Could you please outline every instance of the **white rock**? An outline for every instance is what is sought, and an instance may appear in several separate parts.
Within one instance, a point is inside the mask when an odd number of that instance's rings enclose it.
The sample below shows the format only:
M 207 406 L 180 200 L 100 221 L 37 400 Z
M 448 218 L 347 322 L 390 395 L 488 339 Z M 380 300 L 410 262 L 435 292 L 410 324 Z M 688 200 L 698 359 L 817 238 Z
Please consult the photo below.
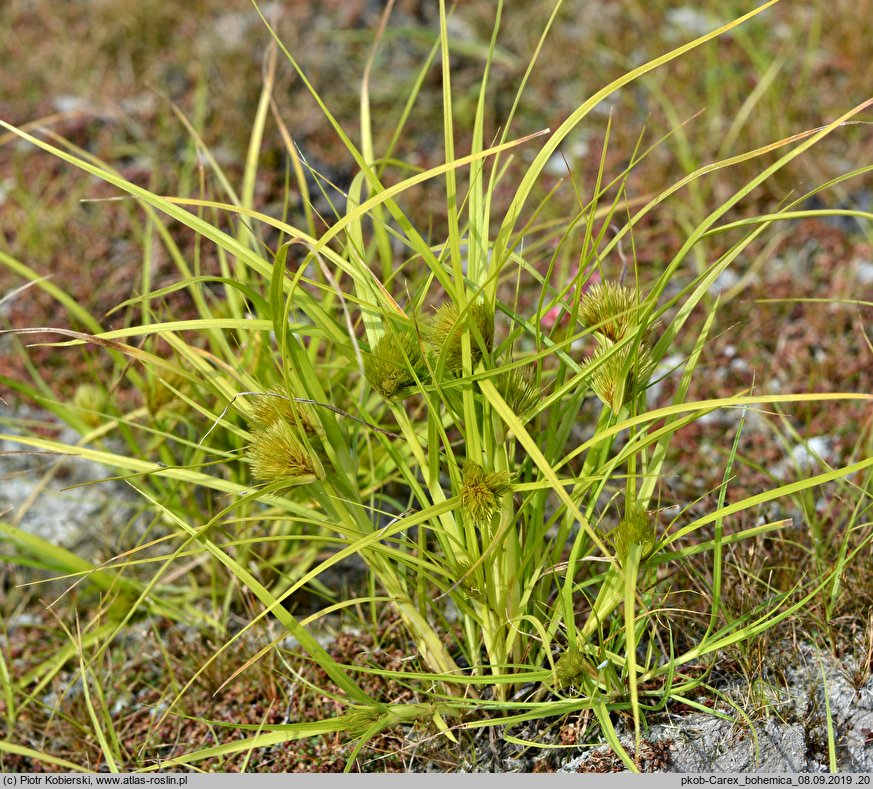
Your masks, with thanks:
M 708 13 L 693 6 L 684 6 L 667 11 L 665 16 L 666 26 L 670 37 L 674 38 L 703 35 L 718 27 L 719 23 Z
M 791 451 L 792 459 L 797 466 L 802 469 L 810 469 L 819 465 L 819 459 L 826 461 L 832 456 L 832 449 L 829 440 L 824 437 L 820 436 L 810 438 L 803 444 L 796 445 Z
M 873 284 L 873 262 L 869 261 L 859 261 L 857 265 L 857 278 L 859 283 L 866 285 Z

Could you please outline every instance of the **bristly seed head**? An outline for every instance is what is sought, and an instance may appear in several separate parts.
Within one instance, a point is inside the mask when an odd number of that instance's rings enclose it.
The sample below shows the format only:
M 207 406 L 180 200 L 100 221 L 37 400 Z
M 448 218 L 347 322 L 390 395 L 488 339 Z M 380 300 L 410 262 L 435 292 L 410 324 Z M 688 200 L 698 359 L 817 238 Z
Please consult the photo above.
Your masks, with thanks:
M 347 730 L 350 737 L 358 737 L 362 736 L 378 721 L 381 716 L 379 710 L 371 707 L 356 707 L 346 714 L 346 720 Z
M 458 586 L 471 598 L 481 602 L 484 598 L 482 591 L 477 585 L 475 575 L 471 571 L 469 563 L 459 561 L 455 574 Z
M 453 303 L 446 303 L 438 309 L 428 332 L 428 339 L 436 355 L 444 354 L 445 369 L 451 372 L 456 372 L 462 368 L 462 337 L 464 328 L 457 306 Z M 489 353 L 493 349 L 494 333 L 494 321 L 493 314 L 482 302 L 469 306 L 469 313 Z M 472 367 L 476 367 L 482 357 L 482 349 L 474 333 L 471 333 L 470 343 Z
M 629 336 L 636 331 L 642 318 L 638 293 L 634 290 L 613 282 L 602 281 L 592 285 L 585 293 L 580 302 L 580 318 L 583 323 L 608 340 L 616 342 Z M 652 326 L 647 326 L 642 341 L 646 340 L 651 332 Z
M 530 420 L 534 410 L 540 402 L 543 392 L 535 382 L 529 368 L 516 368 L 495 377 L 495 387 L 513 412 L 523 424 Z
M 623 562 L 627 557 L 631 545 L 637 544 L 641 546 L 641 554 L 644 558 L 653 549 L 655 542 L 655 524 L 653 519 L 643 508 L 633 507 L 610 535 L 618 559 Z
M 421 382 L 427 380 L 427 368 L 423 359 L 419 339 L 412 330 L 386 334 L 376 344 L 371 353 L 364 356 L 364 374 L 371 386 L 386 400 L 407 396 L 412 392 L 405 391 L 416 385 L 416 375 Z
M 603 403 L 611 408 L 613 412 L 618 412 L 624 403 L 642 393 L 648 384 L 656 366 L 647 347 L 643 345 L 634 348 L 633 344 L 629 343 L 616 350 L 610 341 L 604 340 L 588 361 L 588 366 L 592 368 L 591 377 L 591 387 Z M 634 359 L 630 359 L 631 352 L 635 353 Z
M 251 409 L 250 421 L 255 428 L 266 428 L 278 421 L 283 421 L 295 428 L 303 431 L 308 435 L 312 435 L 317 432 L 310 415 L 304 407 L 286 396 L 283 389 L 279 386 L 274 386 L 261 395 L 249 398 Z
M 156 416 L 161 410 L 175 401 L 177 396 L 170 387 L 181 390 L 185 388 L 187 383 L 185 378 L 179 373 L 167 371 L 156 371 L 154 375 L 146 384 L 145 399 L 147 408 L 151 416 Z
M 82 383 L 76 389 L 73 399 L 73 404 L 84 412 L 81 415 L 85 422 L 92 427 L 98 426 L 102 421 L 100 412 L 104 411 L 108 404 L 108 398 L 105 389 L 94 384 Z
M 462 483 L 460 493 L 460 498 L 462 509 L 466 516 L 479 526 L 487 525 L 499 508 L 501 498 L 512 489 L 510 473 L 503 471 L 486 473 L 483 468 L 473 461 L 467 460 L 464 464 L 462 470 Z
M 554 685 L 558 690 L 570 687 L 578 686 L 580 680 L 584 674 L 590 671 L 590 666 L 584 657 L 576 650 L 572 650 L 568 649 L 560 656 L 555 665 L 554 674 Z
M 293 427 L 283 420 L 278 420 L 266 427 L 255 432 L 247 453 L 252 466 L 253 476 L 257 479 L 268 482 L 273 482 L 284 479 L 291 480 L 310 475 L 319 476 L 319 466 L 300 441 Z

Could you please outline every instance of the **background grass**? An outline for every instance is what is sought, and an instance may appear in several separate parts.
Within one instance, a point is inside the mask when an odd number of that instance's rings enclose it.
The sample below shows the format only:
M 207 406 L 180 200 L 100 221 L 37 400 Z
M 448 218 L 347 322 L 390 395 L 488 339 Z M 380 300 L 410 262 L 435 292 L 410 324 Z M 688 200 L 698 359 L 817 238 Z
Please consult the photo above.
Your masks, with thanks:
M 422 703 L 417 680 L 400 672 L 413 651 L 378 587 L 362 582 L 348 607 L 358 628 L 313 664 L 286 649 L 267 649 L 248 671 L 227 644 L 247 643 L 250 656 L 288 636 L 220 566 L 186 544 L 164 548 L 161 534 L 183 513 L 205 513 L 204 532 L 223 517 L 227 499 L 204 497 L 192 486 L 208 468 L 149 478 L 153 503 L 145 536 L 130 528 L 108 536 L 95 557 L 77 556 L 13 533 L 14 560 L 4 572 L 6 742 L 11 767 L 66 758 L 82 766 L 137 766 L 192 753 L 215 769 L 410 765 L 420 754 L 450 770 L 467 756 L 439 731 L 446 722 Z M 86 14 L 65 20 L 38 3 L 9 4 L 3 46 L 24 67 L 0 116 L 19 125 L 61 112 L 44 123 L 79 150 L 153 193 L 237 203 L 322 233 L 321 217 L 344 211 L 357 168 L 285 62 L 272 72 L 263 57 L 267 33 L 249 6 L 90 5 Z M 7 334 L 6 402 L 40 397 L 93 445 L 102 424 L 129 444 L 128 474 L 203 462 L 194 447 L 234 391 L 282 383 L 266 339 L 253 342 L 241 323 L 246 301 L 270 295 L 209 285 L 162 291 L 181 277 L 249 277 L 219 247 L 130 203 L 81 202 L 118 193 L 7 137 L 2 156 L 4 263 L 0 294 L 48 272 L 53 278 L 6 301 L 8 325 L 115 329 L 162 320 L 210 317 L 200 341 L 162 331 L 142 348 L 154 365 L 128 367 L 119 354 L 36 348 L 24 354 Z M 679 653 L 728 620 L 746 629 L 763 603 L 803 601 L 782 629 L 758 636 L 753 646 L 723 643 L 719 659 L 752 674 L 768 639 L 797 629 L 837 651 L 870 649 L 869 470 L 813 488 L 804 480 L 870 457 L 870 403 L 807 398 L 750 411 L 732 447 L 737 420 L 721 411 L 681 427 L 670 444 L 658 495 L 688 505 L 658 514 L 661 524 L 695 519 L 798 479 L 798 486 L 773 504 L 739 512 L 731 532 L 790 518 L 792 527 L 723 546 L 721 563 L 691 561 L 693 542 L 675 544 L 689 558 L 672 569 L 670 606 Z M 865 61 L 864 8 L 810 5 L 799 15 L 783 4 L 614 95 L 566 140 L 535 187 L 525 240 L 529 269 L 497 285 L 497 296 L 520 315 L 543 314 L 562 290 L 590 239 L 565 230 L 598 184 L 622 177 L 635 152 L 666 136 L 630 173 L 613 196 L 635 207 L 699 167 L 831 122 L 868 96 L 856 63 Z M 819 214 L 780 223 L 750 243 L 693 312 L 659 374 L 683 363 L 701 337 L 695 373 L 682 400 L 728 397 L 751 387 L 763 394 L 870 392 L 869 314 L 869 224 Z M 733 18 L 721 3 L 709 10 L 665 9 L 655 21 L 641 4 L 585 13 L 572 3 L 560 15 L 516 115 L 512 138 L 557 125 L 594 91 L 641 63 Z M 489 48 L 494 6 L 472 2 L 457 10 L 451 22 L 453 143 L 459 155 L 470 148 L 478 114 L 486 146 L 499 132 L 548 11 L 536 4 L 506 14 L 497 46 Z M 333 17 L 297 3 L 278 21 L 277 34 L 293 52 L 343 129 L 358 129 L 360 80 L 378 21 L 366 8 L 339 5 Z M 604 278 L 632 277 L 647 294 L 677 249 L 711 211 L 786 152 L 781 148 L 699 180 L 643 221 L 602 262 Z M 380 153 L 392 145 L 396 118 L 440 29 L 434 11 L 401 2 L 370 74 L 371 140 L 355 141 Z M 314 541 L 303 516 L 242 509 L 227 539 L 239 568 L 253 567 L 265 590 L 285 589 L 336 549 L 323 533 Z M 725 221 L 766 214 L 869 160 L 870 133 L 857 123 L 841 128 L 750 192 Z M 384 168 L 385 185 L 445 161 L 440 64 L 423 76 L 416 105 L 392 154 L 409 165 Z M 277 742 L 318 731 L 313 722 L 339 712 L 325 700 L 356 692 L 331 665 L 361 664 L 359 699 L 411 704 L 323 729 L 340 744 L 370 729 L 368 761 L 359 762 L 324 738 L 275 754 L 262 731 L 293 721 L 299 729 L 271 732 Z M 407 220 L 433 245 L 448 240 L 457 261 L 461 238 L 441 179 L 403 194 Z M 375 234 L 372 268 L 401 303 L 425 293 L 415 271 L 391 237 Z M 730 248 L 736 232 L 702 238 L 663 294 L 671 299 Z M 191 209 L 256 255 L 284 240 L 276 229 L 257 229 L 259 241 L 228 215 L 203 206 Z M 800 207 L 865 208 L 870 178 L 865 173 L 803 202 Z M 20 586 L 34 577 L 32 564 L 52 575 L 88 571 L 92 586 L 79 585 L 46 613 L 47 587 Z M 204 386 L 193 348 L 242 361 L 248 380 L 232 374 Z M 299 618 L 342 597 L 316 579 L 284 605 Z M 524 145 L 492 194 L 496 210 L 506 206 L 536 147 Z M 584 717 L 573 704 L 551 708 L 535 739 L 547 740 Z M 245 423 L 211 437 L 216 460 L 232 460 L 245 446 Z M 363 431 L 374 474 L 399 464 L 389 443 Z M 244 721 L 255 727 L 257 750 L 204 750 L 204 742 L 230 742 Z M 245 493 L 251 481 L 244 466 L 224 463 L 219 491 Z M 679 378 L 673 375 L 651 392 L 649 408 L 670 403 Z M 600 216 L 605 245 L 626 217 L 622 207 Z M 314 294 L 341 314 L 334 289 L 313 272 Z M 569 437 L 580 444 L 597 415 L 590 402 Z M 595 497 L 591 512 L 608 532 L 619 514 Z M 491 91 L 477 114 L 478 82 L 490 58 Z M 622 592 L 626 610 L 617 633 L 634 632 L 631 592 Z M 97 379 L 111 397 L 97 402 L 80 384 Z M 102 316 L 124 299 L 152 291 L 159 295 Z M 195 367 L 171 363 L 174 375 L 154 364 L 176 353 Z M 92 570 L 117 555 L 123 574 Z M 719 519 L 693 541 L 721 539 Z M 151 598 L 150 618 L 140 620 L 134 600 Z M 136 414 L 151 416 L 145 436 L 133 433 Z M 416 721 L 416 731 L 390 725 L 398 715 Z M 380 748 L 409 756 L 371 761 Z M 160 580 L 152 570 L 168 557 L 174 562 Z M 268 534 L 250 530 L 254 518 L 273 525 Z M 595 717 L 609 737 L 612 723 L 601 711 Z M 288 260 L 302 261 L 306 251 L 291 245 Z M 163 715 L 171 702 L 190 719 Z M 300 147 L 296 169 L 286 134 Z M 342 608 L 326 620 L 342 630 Z M 551 289 L 539 286 L 535 274 L 550 275 Z M 40 418 L 36 433 L 55 429 Z

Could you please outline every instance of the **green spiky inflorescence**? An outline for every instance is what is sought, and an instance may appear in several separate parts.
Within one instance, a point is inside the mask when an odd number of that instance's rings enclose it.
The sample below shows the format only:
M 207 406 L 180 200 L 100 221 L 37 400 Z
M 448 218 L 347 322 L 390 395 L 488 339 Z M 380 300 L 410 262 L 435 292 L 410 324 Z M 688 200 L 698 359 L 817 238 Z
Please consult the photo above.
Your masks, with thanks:
M 641 326 L 643 316 L 637 292 L 616 283 L 600 282 L 591 286 L 580 303 L 580 319 L 593 330 L 598 344 L 597 349 L 588 361 L 591 372 L 591 387 L 605 405 L 617 412 L 625 402 L 638 396 L 644 391 L 656 366 L 652 358 L 648 343 L 654 325 Z M 631 340 L 637 335 L 638 342 Z M 623 343 L 616 351 L 616 345 Z
M 82 417 L 86 423 L 92 427 L 98 426 L 102 421 L 100 413 L 104 411 L 108 404 L 108 398 L 105 389 L 94 384 L 82 383 L 76 389 L 73 399 L 74 406 L 83 410 Z
M 149 380 L 146 386 L 145 393 L 146 406 L 151 416 L 155 416 L 161 411 L 175 401 L 178 395 L 171 388 L 182 390 L 188 385 L 186 379 L 179 373 L 166 371 L 162 371 Z
M 402 332 L 386 334 L 376 344 L 371 353 L 364 356 L 364 373 L 367 380 L 380 395 L 387 400 L 409 395 L 409 388 L 416 386 L 416 377 L 420 381 L 427 380 L 427 368 L 424 361 L 419 340 L 416 334 L 412 330 Z
M 536 383 L 528 370 L 516 368 L 495 377 L 495 386 L 501 396 L 523 425 L 529 420 L 542 397 L 542 391 Z
M 477 584 L 475 576 L 470 570 L 470 565 L 465 562 L 459 562 L 455 574 L 458 585 L 470 598 L 481 602 L 485 599 L 482 591 Z
M 251 410 L 250 421 L 255 428 L 266 428 L 278 421 L 283 421 L 309 435 L 315 434 L 316 430 L 313 420 L 302 404 L 297 403 L 285 395 L 281 387 L 275 386 L 262 395 L 250 398 Z
M 371 729 L 382 716 L 379 709 L 370 707 L 354 707 L 345 717 L 347 730 L 350 737 L 359 737 L 364 735 L 367 731 Z
M 626 344 L 613 352 L 614 344 L 607 340 L 602 340 L 599 347 L 589 359 L 589 365 L 592 369 L 591 378 L 591 387 L 602 401 L 616 413 L 627 400 L 635 397 L 644 391 L 655 368 L 655 364 L 647 347 L 641 345 L 636 348 L 631 344 Z M 634 358 L 629 360 L 630 354 L 636 350 Z
M 630 547 L 635 544 L 641 545 L 641 554 L 644 558 L 653 549 L 655 542 L 655 526 L 654 521 L 646 511 L 640 508 L 632 508 L 611 534 L 611 538 L 617 558 L 623 562 L 627 557 Z
M 576 650 L 567 650 L 561 654 L 555 665 L 554 672 L 554 684 L 557 689 L 562 689 L 577 686 L 584 674 L 590 670 L 590 666 L 583 656 Z
M 294 428 L 281 419 L 255 432 L 247 453 L 252 467 L 253 476 L 260 481 L 273 482 L 284 479 L 291 480 L 311 475 L 319 476 L 319 465 L 300 441 Z
M 511 477 L 509 473 L 504 471 L 486 473 L 483 468 L 471 460 L 467 460 L 464 464 L 462 470 L 462 481 L 460 493 L 460 499 L 463 512 L 476 524 L 480 526 L 487 525 L 499 508 L 501 498 L 511 490 Z
M 603 337 L 613 342 L 617 342 L 635 332 L 640 323 L 641 315 L 639 297 L 636 291 L 616 283 L 604 281 L 591 285 L 585 293 L 580 303 L 579 314 L 582 322 Z M 648 338 L 652 327 L 647 327 L 644 340 Z
M 462 347 L 463 323 L 457 307 L 451 302 L 438 308 L 428 332 L 428 339 L 436 355 L 444 354 L 445 369 L 451 372 L 458 372 L 462 367 L 463 354 Z M 494 329 L 493 315 L 482 302 L 469 306 L 469 313 L 489 353 L 493 349 Z M 482 357 L 482 349 L 475 336 L 471 334 L 471 358 L 474 369 Z

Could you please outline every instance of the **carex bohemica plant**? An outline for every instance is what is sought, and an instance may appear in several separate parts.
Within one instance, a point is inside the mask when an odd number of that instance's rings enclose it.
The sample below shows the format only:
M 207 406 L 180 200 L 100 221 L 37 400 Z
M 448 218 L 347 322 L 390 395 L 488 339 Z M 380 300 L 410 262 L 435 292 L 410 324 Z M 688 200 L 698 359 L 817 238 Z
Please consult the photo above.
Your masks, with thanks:
M 360 129 L 345 128 L 266 19 L 264 28 L 274 39 L 241 190 L 235 190 L 212 154 L 202 153 L 215 178 L 216 199 L 158 196 L 56 137 L 51 142 L 5 123 L 6 130 L 134 197 L 152 228 L 178 222 L 218 255 L 220 274 L 198 274 L 168 231 L 157 234 L 180 273 L 178 285 L 142 291 L 123 305 L 134 316 L 126 327 L 104 332 L 92 319 L 83 331 L 57 330 L 75 345 L 89 343 L 114 356 L 120 380 L 141 397 L 125 414 L 102 416 L 96 391 L 80 390 L 76 406 L 89 412 L 76 453 L 115 468 L 152 508 L 166 554 L 152 560 L 147 538 L 125 554 L 145 561 L 68 570 L 118 595 L 119 624 L 87 634 L 98 651 L 142 611 L 188 621 L 193 600 L 205 600 L 199 620 L 225 639 L 214 657 L 236 655 L 267 630 L 293 636 L 319 670 L 340 713 L 331 720 L 260 726 L 249 737 L 221 742 L 222 756 L 329 732 L 359 738 L 355 752 L 384 728 L 422 721 L 451 742 L 485 726 L 590 713 L 626 765 L 637 768 L 618 740 L 611 713 L 629 710 L 638 742 L 644 713 L 688 696 L 701 682 L 701 668 L 726 646 L 750 638 L 792 614 L 782 599 L 764 601 L 754 617 L 729 618 L 718 604 L 725 546 L 781 529 L 784 519 L 743 528 L 737 515 L 868 467 L 870 459 L 725 503 L 736 446 L 726 454 L 724 484 L 713 509 L 696 515 L 663 484 L 674 436 L 704 413 L 807 400 L 810 395 L 765 395 L 744 391 L 719 400 L 693 401 L 688 395 L 716 316 L 714 308 L 692 336 L 685 329 L 719 275 L 805 195 L 771 213 L 731 223 L 733 208 L 760 184 L 859 112 L 862 104 L 816 130 L 742 155 L 744 163 L 775 151 L 754 177 L 697 219 L 672 257 L 650 269 L 617 267 L 613 261 L 643 221 L 656 218 L 675 193 L 730 166 L 730 160 L 699 169 L 640 201 L 627 195 L 628 176 L 646 155 L 636 149 L 616 175 L 602 156 L 593 182 L 580 185 L 574 210 L 546 223 L 533 220 L 555 209 L 538 184 L 548 162 L 605 97 L 759 15 L 771 2 L 619 77 L 583 101 L 555 130 L 515 137 L 516 110 L 561 6 L 549 17 L 507 114 L 490 117 L 492 81 L 504 4 L 497 1 L 492 39 L 481 51 L 482 74 L 466 124 L 455 119 L 449 13 L 441 1 L 439 32 L 387 141 L 371 110 L 369 81 L 382 34 L 377 36 L 362 83 Z M 271 122 L 286 144 L 289 178 L 304 197 L 318 174 L 294 145 L 294 121 L 275 100 L 276 51 L 299 76 L 343 146 L 355 173 L 324 226 L 309 207 L 300 221 L 267 215 L 254 205 L 259 146 Z M 329 616 L 341 615 L 358 628 L 375 628 L 388 611 L 406 656 L 398 669 L 341 665 L 316 638 Z M 436 68 L 442 81 L 443 160 L 424 171 L 398 163 L 425 77 Z M 674 633 L 669 569 L 702 554 L 713 568 L 710 627 Z M 346 601 L 325 580 L 351 555 L 367 566 L 367 583 Z M 671 404 L 654 407 L 648 395 L 666 357 L 677 348 L 682 354 Z M 548 256 L 549 271 L 598 271 L 599 281 L 584 290 L 570 282 L 557 289 L 535 273 Z M 440 190 L 443 210 L 426 238 L 415 213 L 420 189 Z M 152 309 L 178 288 L 186 290 L 199 315 L 191 320 Z M 703 271 L 683 266 L 693 247 L 729 236 Z M 381 698 L 368 678 L 376 674 L 404 684 L 414 702 Z M 270 637 L 238 666 L 276 654 L 290 660 L 283 638 Z M 325 607 L 300 620 L 292 603 L 303 589 L 318 595 Z M 162 767 L 194 764 L 213 752 L 197 748 L 162 758 Z M 247 623 L 232 632 L 207 610 L 209 598 Z M 44 436 L 3 436 L 35 450 L 66 451 Z M 544 315 L 560 302 L 571 322 L 544 328 Z M 164 573 L 184 561 L 192 573 L 164 584 Z M 836 401 L 870 396 L 848 392 L 815 396 Z M 196 675 L 176 693 L 168 711 L 183 699 Z

